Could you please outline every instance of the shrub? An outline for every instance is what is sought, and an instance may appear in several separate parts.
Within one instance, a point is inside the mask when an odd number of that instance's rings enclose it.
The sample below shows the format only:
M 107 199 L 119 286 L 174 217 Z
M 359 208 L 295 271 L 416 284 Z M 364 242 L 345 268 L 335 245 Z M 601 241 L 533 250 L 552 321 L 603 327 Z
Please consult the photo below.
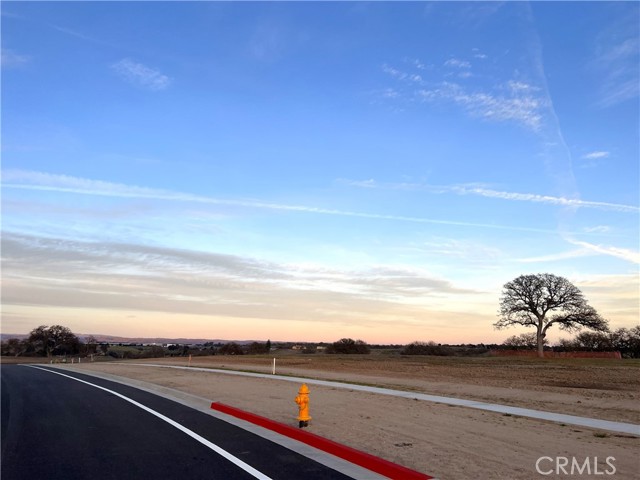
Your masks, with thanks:
M 446 356 L 454 355 L 455 354 L 454 350 L 449 347 L 443 346 L 432 341 L 428 342 L 424 342 L 416 341 L 404 347 L 400 354 L 409 355 L 423 355 Z
M 157 345 L 153 345 L 149 348 L 145 349 L 139 353 L 139 358 L 161 358 L 165 356 L 165 349 L 161 346 Z
M 270 346 L 267 350 L 267 345 L 262 343 L 257 342 L 253 342 L 248 346 L 247 350 L 247 354 L 261 354 L 268 353 L 270 348 Z
M 224 345 L 219 348 L 217 353 L 221 355 L 241 355 L 244 353 L 239 345 L 234 342 L 232 342 Z
M 370 350 L 369 346 L 361 340 L 354 340 L 350 338 L 344 338 L 331 344 L 327 347 L 326 352 L 330 354 L 369 354 Z
M 528 332 L 517 335 L 514 335 L 508 338 L 504 341 L 502 345 L 516 349 L 537 349 L 537 337 L 536 332 Z M 543 341 L 544 345 L 548 344 L 546 337 Z

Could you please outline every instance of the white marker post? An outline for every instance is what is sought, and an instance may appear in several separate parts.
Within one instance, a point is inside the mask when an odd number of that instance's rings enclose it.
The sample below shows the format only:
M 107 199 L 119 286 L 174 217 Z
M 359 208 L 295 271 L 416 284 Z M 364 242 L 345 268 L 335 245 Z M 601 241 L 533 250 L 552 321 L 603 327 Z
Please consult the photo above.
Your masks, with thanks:
M 275 375 L 276 371 L 276 359 L 274 356 L 273 361 L 272 374 Z
M 189 356 L 188 365 L 190 368 L 191 364 L 192 356 L 191 354 Z

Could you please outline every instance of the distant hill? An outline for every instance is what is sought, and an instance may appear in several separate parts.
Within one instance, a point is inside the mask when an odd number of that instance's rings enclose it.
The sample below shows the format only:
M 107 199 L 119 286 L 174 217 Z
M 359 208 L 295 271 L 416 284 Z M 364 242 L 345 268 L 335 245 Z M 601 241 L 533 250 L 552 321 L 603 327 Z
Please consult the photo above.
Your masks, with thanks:
M 0 341 L 5 341 L 9 339 L 15 338 L 20 339 L 24 339 L 28 337 L 28 334 L 16 334 L 0 333 Z
M 89 337 L 94 337 L 98 342 L 115 343 L 152 343 L 165 344 L 169 343 L 180 344 L 203 344 L 208 342 L 219 343 L 227 343 L 232 341 L 241 344 L 250 343 L 254 340 L 235 340 L 191 338 L 177 338 L 155 337 L 148 338 L 144 337 L 127 337 L 99 334 L 76 334 L 80 340 L 84 342 Z M 12 338 L 23 339 L 27 338 L 29 334 L 22 334 L 0 333 L 0 340 L 5 341 Z
M 217 339 L 187 338 L 152 337 L 125 337 L 100 334 L 80 334 L 76 335 L 83 341 L 87 338 L 93 336 L 98 342 L 119 343 L 152 343 L 165 344 L 169 343 L 180 344 L 203 344 L 208 342 L 219 343 L 226 343 L 230 340 Z M 243 342 L 237 341 L 237 343 L 245 343 Z

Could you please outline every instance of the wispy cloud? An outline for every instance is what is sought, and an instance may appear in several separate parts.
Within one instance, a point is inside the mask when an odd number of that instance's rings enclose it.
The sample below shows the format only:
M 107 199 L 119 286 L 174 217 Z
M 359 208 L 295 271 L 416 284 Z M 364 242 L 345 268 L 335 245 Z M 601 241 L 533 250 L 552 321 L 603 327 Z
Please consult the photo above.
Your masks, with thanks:
M 602 202 L 582 200 L 578 199 L 535 194 L 500 191 L 474 185 L 458 185 L 442 186 L 413 183 L 379 183 L 372 179 L 356 181 L 341 179 L 341 183 L 361 188 L 375 188 L 401 190 L 421 190 L 439 194 L 450 193 L 461 195 L 475 195 L 488 198 L 496 198 L 506 200 L 548 204 L 566 207 L 589 208 L 634 213 L 640 212 L 640 208 L 635 206 Z
M 269 62 L 278 59 L 282 54 L 287 44 L 284 35 L 283 29 L 279 26 L 269 23 L 265 23 L 258 27 L 250 41 L 249 47 L 249 51 L 252 56 L 261 61 L 265 61 Z
M 544 263 L 555 262 L 583 257 L 589 257 L 603 255 L 615 257 L 634 264 L 640 264 L 640 252 L 611 246 L 596 245 L 586 242 L 569 239 L 568 242 L 581 248 L 565 252 L 535 257 L 523 258 L 515 260 L 520 263 Z
M 467 264 L 485 264 L 488 262 L 495 263 L 504 256 L 503 252 L 495 247 L 482 244 L 475 240 L 444 238 L 435 237 L 430 240 L 413 245 L 412 250 L 437 256 L 463 260 Z
M 452 75 L 456 76 L 462 79 L 467 79 L 473 76 L 473 74 L 471 71 L 471 63 L 468 61 L 455 58 L 451 58 L 444 62 L 444 67 L 445 67 L 452 71 L 446 76 Z
M 382 68 L 384 72 L 397 79 L 403 81 L 414 82 L 419 84 L 423 82 L 422 76 L 418 74 L 414 73 L 407 73 L 385 64 Z
M 554 262 L 582 257 L 595 255 L 595 253 L 590 250 L 586 248 L 578 249 L 559 253 L 540 256 L 534 257 L 528 257 L 515 260 L 520 263 L 543 263 Z
M 166 89 L 171 83 L 171 79 L 157 70 L 155 70 L 141 63 L 134 62 L 133 60 L 126 58 L 111 65 L 111 69 L 117 73 L 121 78 L 134 85 L 154 91 L 158 91 Z
M 408 58 L 408 57 L 404 59 L 404 61 L 410 64 L 414 67 L 420 70 L 425 70 L 429 67 L 419 59 L 415 58 Z
M 27 55 L 18 54 L 11 50 L 7 49 L 1 49 L 1 66 L 4 68 L 13 68 L 23 66 L 31 61 L 31 57 Z
M 179 192 L 147 188 L 61 175 L 39 172 L 15 170 L 3 171 L 3 188 L 48 191 L 119 198 L 138 198 L 219 205 L 224 205 L 257 209 L 263 209 L 304 213 L 405 222 L 428 224 L 435 224 L 517 231 L 525 231 L 546 232 L 546 230 L 525 227 L 467 222 L 451 220 L 442 220 L 419 217 L 351 211 L 310 206 L 265 202 L 257 200 L 224 199 Z
M 637 99 L 640 94 L 640 39 L 638 35 L 637 21 L 638 17 L 637 9 L 633 13 L 620 20 L 614 27 L 600 34 L 594 63 L 595 67 L 603 76 L 599 106 L 604 107 L 610 107 L 630 100 Z
M 599 226 L 590 227 L 586 227 L 584 230 L 585 233 L 606 233 L 610 231 L 611 231 L 611 227 L 604 225 L 597 225 Z
M 586 154 L 582 156 L 583 159 L 592 160 L 605 158 L 609 157 L 610 153 L 611 152 L 603 151 L 595 151 Z
M 390 65 L 384 64 L 381 71 L 412 89 L 403 93 L 407 100 L 426 103 L 452 103 L 464 109 L 470 116 L 496 122 L 515 122 L 531 130 L 538 130 L 542 123 L 542 112 L 546 104 L 545 98 L 539 95 L 540 89 L 530 84 L 512 79 L 495 85 L 490 89 L 469 86 L 449 81 L 435 81 L 426 82 L 419 72 L 405 71 Z M 452 68 L 458 78 L 467 79 L 473 75 L 470 62 L 454 58 L 444 61 L 447 73 L 442 74 L 444 78 L 450 76 Z M 395 90 L 398 94 L 392 98 L 400 99 L 401 95 Z
M 640 207 L 604 202 L 588 201 L 579 199 L 533 194 L 527 194 L 511 192 L 498 191 L 484 188 L 474 187 L 452 187 L 453 191 L 460 194 L 472 194 L 487 197 L 509 200 L 551 204 L 565 207 L 588 208 L 594 208 L 604 210 L 613 210 L 623 212 L 640 212 Z
M 102 44 L 104 43 L 89 36 L 72 29 L 64 27 L 57 25 L 52 25 L 50 26 L 59 32 L 85 40 L 91 42 Z
M 508 92 L 501 94 L 478 91 L 472 91 L 456 83 L 444 82 L 435 88 L 419 90 L 418 94 L 422 100 L 429 102 L 446 101 L 452 102 L 464 108 L 471 116 L 497 122 L 506 122 L 513 121 L 533 130 L 539 130 L 543 118 L 541 112 L 543 101 L 521 89 L 512 89 Z
M 595 151 L 585 154 L 580 157 L 582 161 L 580 165 L 583 168 L 593 168 L 599 166 L 602 162 L 602 160 L 607 158 L 610 156 L 610 152 L 606 151 Z
M 454 58 L 452 58 L 445 61 L 444 66 L 449 67 L 464 69 L 468 69 L 472 67 L 471 66 L 470 62 Z
M 573 259 L 583 257 L 603 255 L 615 257 L 634 264 L 640 264 L 640 252 L 628 249 L 604 245 L 598 245 L 582 241 L 576 240 L 572 238 L 564 238 L 571 244 L 580 248 L 564 252 L 534 257 L 528 257 L 515 260 L 520 263 L 543 263 L 554 262 Z
M 211 316 L 222 315 L 239 319 L 291 320 L 318 321 L 338 324 L 344 320 L 335 314 L 319 313 L 328 305 L 341 311 L 357 314 L 363 323 L 376 322 L 379 313 L 386 310 L 396 310 L 400 318 L 403 305 L 413 305 L 427 297 L 458 294 L 476 294 L 480 292 L 457 287 L 447 280 L 435 277 L 420 269 L 382 265 L 355 271 L 314 266 L 270 262 L 241 256 L 127 243 L 89 242 L 9 233 L 3 236 L 3 304 L 164 312 Z M 409 321 L 414 315 L 408 315 L 399 322 Z
M 480 52 L 479 49 L 475 48 L 473 50 L 473 57 L 480 60 L 485 60 L 489 57 L 485 54 Z
M 81 31 L 56 24 L 47 23 L 48 26 L 56 31 L 83 41 L 119 50 L 125 50 L 131 52 L 131 46 L 129 45 L 121 44 L 117 42 L 86 34 Z
M 599 311 L 606 312 L 607 317 L 618 317 L 618 322 L 612 321 L 612 328 L 637 326 L 640 316 L 638 294 L 640 290 L 640 277 L 636 271 L 628 274 L 615 275 L 607 274 L 584 275 L 575 279 L 575 283 L 585 294 L 593 305 L 598 307 Z
M 603 245 L 598 245 L 572 239 L 569 238 L 566 240 L 573 244 L 584 248 L 598 254 L 616 257 L 633 263 L 640 264 L 640 252 L 622 248 Z

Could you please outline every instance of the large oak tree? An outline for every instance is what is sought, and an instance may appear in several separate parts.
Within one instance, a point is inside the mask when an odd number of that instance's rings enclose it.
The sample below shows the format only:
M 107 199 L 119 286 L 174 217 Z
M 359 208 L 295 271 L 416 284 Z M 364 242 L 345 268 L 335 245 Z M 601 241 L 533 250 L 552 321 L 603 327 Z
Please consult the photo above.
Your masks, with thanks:
M 78 338 L 69 328 L 59 325 L 54 325 L 50 327 L 43 325 L 36 328 L 31 331 L 27 340 L 30 349 L 37 355 L 43 355 L 49 357 L 55 354 L 74 354 L 79 352 L 80 342 Z
M 598 314 L 594 308 L 588 305 L 581 291 L 565 278 L 544 272 L 543 274 L 522 275 L 504 285 L 500 301 L 499 320 L 493 326 L 498 329 L 506 328 L 518 325 L 536 328 L 537 349 L 539 358 L 544 356 L 544 342 L 547 331 L 551 326 L 556 325 L 561 329 L 569 332 L 578 330 L 584 327 L 598 331 L 608 331 L 608 322 Z

